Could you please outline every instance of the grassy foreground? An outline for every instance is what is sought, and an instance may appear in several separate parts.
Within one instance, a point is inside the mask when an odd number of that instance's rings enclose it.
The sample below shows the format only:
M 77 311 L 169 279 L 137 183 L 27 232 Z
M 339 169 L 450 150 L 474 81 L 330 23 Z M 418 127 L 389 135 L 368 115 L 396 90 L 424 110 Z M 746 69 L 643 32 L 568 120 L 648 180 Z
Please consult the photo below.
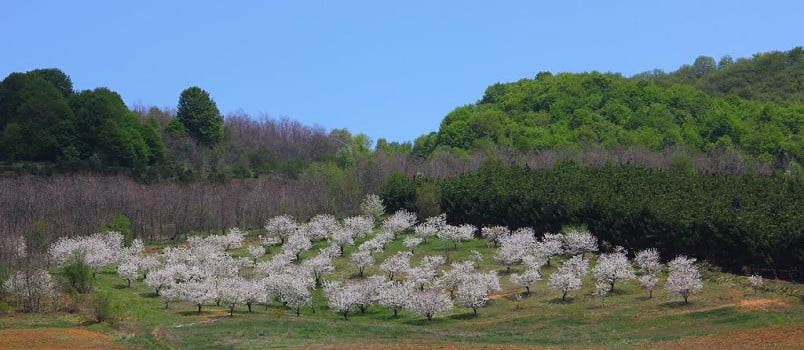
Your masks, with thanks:
M 658 289 L 651 300 L 636 280 L 617 284 L 613 293 L 603 300 L 590 294 L 594 288 L 593 276 L 586 276 L 583 288 L 562 302 L 561 294 L 548 289 L 546 279 L 561 259 L 552 259 L 552 266 L 541 269 L 544 279 L 533 286 L 531 296 L 524 295 L 524 289 L 511 285 L 504 268 L 493 260 L 495 249 L 482 240 L 464 241 L 456 251 L 450 243 L 434 238 L 417 248 L 413 261 L 414 266 L 425 255 L 443 254 L 451 261 L 465 260 L 473 248 L 485 256 L 479 270 L 499 272 L 503 291 L 493 295 L 487 306 L 479 309 L 477 318 L 473 317 L 471 309 L 456 308 L 446 314 L 437 314 L 431 323 L 423 317 L 403 311 L 394 319 L 392 311 L 379 306 L 371 306 L 365 314 L 355 314 L 347 320 L 329 310 L 320 289 L 314 292 L 314 308 L 303 309 L 300 317 L 276 302 L 267 306 L 256 304 L 251 314 L 241 305 L 230 318 L 227 307 L 208 305 L 198 314 L 194 305 L 174 302 L 166 311 L 161 299 L 140 281 L 132 282 L 130 289 L 111 267 L 98 275 L 94 293 L 106 296 L 111 306 L 121 317 L 110 322 L 93 322 L 84 307 L 93 296 L 63 296 L 55 305 L 56 312 L 34 315 L 16 314 L 8 304 L 0 303 L 0 349 L 4 348 L 4 337 L 10 339 L 32 329 L 54 329 L 77 328 L 106 335 L 111 340 L 98 347 L 209 349 L 318 348 L 438 348 L 443 347 L 520 348 L 545 347 L 568 348 L 679 348 L 712 338 L 740 341 L 740 334 L 751 334 L 745 338 L 765 344 L 760 348 L 804 348 L 804 286 L 780 281 L 766 281 L 766 289 L 755 293 L 746 286 L 745 278 L 702 268 L 704 292 L 692 296 L 686 306 L 680 297 Z M 324 279 L 358 279 L 348 257 L 355 248 L 351 246 L 342 257 L 335 259 L 336 270 Z M 375 258 L 379 262 L 402 248 L 402 235 Z M 62 348 L 69 348 L 78 344 L 66 337 Z M 376 265 L 366 270 L 367 274 L 381 274 Z M 316 253 L 326 242 L 318 242 L 309 254 Z M 512 272 L 520 271 L 523 266 L 515 266 Z M 700 349 L 716 343 L 703 343 Z M 235 255 L 245 255 L 244 251 L 235 251 Z M 742 344 L 745 349 L 758 346 Z M 726 347 L 741 347 L 731 343 Z

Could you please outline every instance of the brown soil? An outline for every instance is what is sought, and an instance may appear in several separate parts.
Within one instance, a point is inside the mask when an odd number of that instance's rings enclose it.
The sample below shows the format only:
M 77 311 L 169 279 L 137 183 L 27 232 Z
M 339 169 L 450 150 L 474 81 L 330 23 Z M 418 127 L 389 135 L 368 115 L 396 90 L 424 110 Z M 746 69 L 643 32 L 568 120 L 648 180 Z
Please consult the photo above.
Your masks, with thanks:
M 500 292 L 489 294 L 489 299 L 500 299 L 505 297 L 509 295 L 520 291 L 524 292 L 524 288 L 520 287 L 514 287 L 516 288 L 511 288 Z
M 74 328 L 41 328 L 37 329 L 4 329 L 0 330 L 0 350 L 14 349 L 120 349 L 115 344 L 111 336 L 82 329 Z
M 736 304 L 737 307 L 742 308 L 755 309 L 759 309 L 764 310 L 771 306 L 775 306 L 788 307 L 789 305 L 777 297 L 776 299 L 745 299 L 739 300 Z
M 502 345 L 483 345 L 461 344 L 385 344 L 381 345 L 370 345 L 335 347 L 316 347 L 316 349 L 327 350 L 354 350 L 359 349 L 378 350 L 382 349 L 397 350 L 433 350 L 438 349 L 457 350 L 461 349 L 476 350 L 523 350 L 527 349 L 538 350 L 578 349 L 580 348 L 549 347 L 542 347 L 530 345 L 526 346 Z
M 732 349 L 736 350 L 743 349 L 759 349 L 800 350 L 804 349 L 804 322 L 802 323 L 727 332 L 705 336 L 688 338 L 672 341 L 651 343 L 638 347 L 642 349 L 670 349 L 674 350 L 687 349 L 693 350 L 698 349 Z

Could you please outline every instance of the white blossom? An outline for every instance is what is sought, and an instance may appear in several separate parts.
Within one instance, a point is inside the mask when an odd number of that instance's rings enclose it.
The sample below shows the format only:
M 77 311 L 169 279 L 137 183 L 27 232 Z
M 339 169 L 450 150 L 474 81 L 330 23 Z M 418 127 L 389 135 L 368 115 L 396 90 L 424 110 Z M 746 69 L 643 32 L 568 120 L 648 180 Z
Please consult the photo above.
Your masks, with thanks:
M 468 276 L 458 288 L 456 300 L 460 306 L 472 309 L 475 317 L 477 317 L 477 309 L 485 305 L 489 299 L 488 296 L 489 292 L 500 290 L 499 280 L 495 272 L 483 274 L 474 273 Z
M 497 251 L 495 258 L 500 264 L 504 265 L 509 272 L 512 265 L 521 263 L 524 256 L 530 252 L 531 252 L 536 242 L 531 231 L 530 232 L 519 230 L 510 235 L 503 237 L 500 241 L 500 246 Z
M 399 274 L 407 271 L 410 267 L 410 260 L 412 256 L 411 252 L 405 251 L 400 251 L 394 255 L 389 257 L 379 265 L 380 270 L 388 274 L 388 279 L 393 280 L 395 276 Z
M 563 246 L 566 253 L 572 256 L 589 252 L 594 252 L 598 250 L 597 238 L 588 231 L 580 231 L 575 230 L 565 233 L 563 237 L 564 242 Z
M 459 243 L 467 240 L 471 239 L 476 229 L 473 225 L 468 224 L 464 224 L 459 226 L 448 225 L 444 225 L 438 232 L 438 237 L 445 240 L 451 240 L 454 244 L 454 248 L 457 249 Z
M 597 281 L 595 290 L 592 294 L 599 297 L 601 297 L 601 303 L 604 307 L 605 305 L 605 298 L 609 293 L 611 290 L 611 285 L 605 281 Z
M 264 227 L 266 230 L 266 239 L 270 239 L 274 238 L 279 240 L 283 245 L 286 239 L 286 238 L 297 231 L 298 225 L 292 216 L 288 215 L 280 215 L 267 220 Z
M 425 256 L 417 267 L 412 267 L 407 270 L 408 280 L 414 283 L 419 289 L 424 289 L 425 285 L 433 284 L 438 273 L 438 268 L 445 263 L 446 259 L 442 256 Z
M 319 286 L 321 282 L 321 277 L 322 277 L 335 269 L 331 258 L 325 254 L 320 254 L 313 257 L 302 262 L 301 267 L 308 272 L 312 276 L 315 281 L 316 286 Z
M 293 310 L 297 316 L 300 315 L 300 310 L 303 305 L 312 306 L 312 301 L 311 288 L 315 285 L 313 279 L 303 273 L 288 271 L 289 272 L 272 275 L 265 280 L 265 284 L 267 293 L 274 296 L 285 305 Z
M 674 293 L 681 295 L 684 299 L 685 304 L 688 303 L 688 297 L 693 294 L 700 292 L 703 287 L 699 270 L 693 265 L 696 259 L 680 255 L 668 263 L 669 271 L 668 277 L 665 286 L 666 289 Z
M 137 258 L 137 264 L 139 268 L 143 275 L 143 278 L 146 278 L 150 272 L 156 269 L 162 265 L 162 264 L 156 256 L 150 255 L 145 256 Z
M 351 255 L 351 260 L 355 266 L 358 270 L 359 276 L 363 276 L 365 268 L 370 266 L 374 264 L 375 260 L 370 251 L 362 250 L 358 250 Z
M 248 253 L 252 258 L 255 263 L 259 258 L 260 258 L 265 255 L 266 251 L 266 250 L 263 246 L 259 245 L 250 245 L 246 248 Z
M 403 241 L 403 245 L 408 248 L 412 253 L 414 249 L 414 248 L 423 242 L 423 238 L 414 236 L 406 237 Z
M 21 307 L 27 312 L 37 312 L 42 311 L 47 301 L 55 296 L 55 285 L 51 276 L 46 270 L 40 270 L 33 269 L 29 270 L 17 270 L 2 284 L 5 291 L 13 295 L 16 302 Z
M 104 267 L 117 261 L 122 251 L 123 245 L 123 236 L 118 232 L 107 232 L 103 233 L 97 233 L 90 236 L 73 238 L 63 237 L 56 241 L 49 249 L 49 254 L 57 266 L 62 266 L 72 254 L 81 254 L 94 273 L 98 272 Z
M 417 314 L 424 315 L 430 322 L 436 313 L 450 311 L 454 306 L 450 296 L 438 289 L 427 289 L 422 291 L 414 291 L 409 302 L 406 306 L 406 310 Z
M 416 216 L 412 213 L 403 209 L 396 212 L 391 216 L 387 218 L 382 222 L 382 226 L 383 230 L 390 233 L 395 237 L 400 233 L 404 231 L 413 227 L 416 223 Z
M 464 261 L 462 262 L 455 262 L 451 264 L 451 269 L 444 272 L 442 276 L 437 280 L 437 285 L 450 292 L 451 298 L 460 285 L 470 276 L 475 273 L 475 264 L 471 261 Z
M 308 237 L 313 241 L 324 239 L 335 232 L 342 229 L 341 225 L 339 224 L 334 216 L 330 214 L 319 214 L 310 219 L 305 228 L 308 232 Z
M 562 301 L 566 300 L 566 296 L 568 292 L 577 290 L 581 288 L 582 284 L 580 277 L 588 273 L 588 260 L 584 259 L 581 255 L 576 255 L 566 261 L 559 267 L 558 271 L 554 272 L 549 278 L 548 284 L 553 290 L 562 292 Z
M 514 273 L 510 274 L 509 278 L 511 282 L 516 285 L 521 286 L 526 288 L 526 295 L 530 295 L 530 286 L 535 282 L 542 279 L 541 275 L 538 268 L 534 268 L 528 267 L 522 274 Z
M 131 281 L 137 279 L 139 274 L 139 267 L 136 260 L 131 259 L 120 263 L 117 267 L 117 274 L 123 279 L 127 281 L 127 286 L 130 287 Z
M 353 289 L 353 293 L 357 295 L 355 305 L 360 310 L 361 314 L 364 314 L 368 307 L 376 302 L 378 295 L 380 289 L 386 281 L 382 276 L 371 276 L 364 280 L 347 284 L 347 288 Z
M 757 291 L 757 290 L 762 289 L 764 285 L 764 282 L 762 277 L 758 275 L 754 274 L 750 276 L 748 276 L 747 280 L 749 284 L 754 291 L 755 295 Z
M 377 293 L 377 300 L 378 304 L 392 309 L 394 313 L 394 317 L 398 317 L 398 311 L 404 309 L 408 302 L 409 302 L 414 291 L 414 287 L 412 283 L 408 282 L 392 281 L 388 281 L 378 288 Z
M 631 280 L 635 278 L 635 275 L 633 269 L 628 260 L 625 251 L 619 246 L 613 253 L 600 255 L 594 268 L 593 273 L 597 281 L 608 283 L 613 291 L 616 282 Z
M 644 275 L 639 277 L 639 280 L 642 286 L 649 291 L 649 298 L 652 298 L 652 294 L 658 285 L 659 279 L 658 281 L 658 277 L 654 274 L 646 274 Z
M 534 256 L 545 261 L 548 266 L 550 265 L 550 258 L 564 254 L 563 243 L 563 236 L 559 234 L 545 233 L 541 239 L 536 243 L 533 252 Z
M 481 230 L 481 236 L 487 239 L 494 244 L 495 247 L 499 245 L 501 238 L 506 236 L 510 234 L 510 230 L 503 226 L 493 226 L 491 227 L 483 227 Z
M 332 244 L 336 245 L 339 249 L 340 254 L 343 254 L 344 248 L 355 244 L 354 240 L 355 232 L 348 229 L 340 228 L 333 232 L 331 240 Z
M 218 298 L 218 290 L 214 281 L 213 278 L 205 278 L 203 279 L 195 279 L 175 284 L 172 288 L 174 287 L 177 293 L 178 299 L 195 305 L 197 306 L 198 313 L 200 313 L 203 305 L 208 303 Z
M 440 215 L 432 217 L 426 219 L 424 223 L 415 226 L 414 231 L 417 235 L 423 238 L 426 243 L 428 237 L 436 236 L 441 229 L 446 226 L 446 215 L 442 213 Z
M 384 214 L 386 209 L 381 198 L 375 194 L 367 194 L 364 198 L 360 205 L 360 211 L 363 216 L 373 218 L 378 218 Z
M 353 232 L 356 238 L 364 238 L 371 234 L 373 230 L 374 226 L 374 217 L 364 216 L 357 216 L 344 219 L 343 225 L 345 229 L 347 229 Z
M 144 278 L 143 282 L 148 286 L 155 289 L 155 294 L 160 297 L 160 291 L 164 288 L 169 288 L 176 280 L 182 277 L 177 275 L 176 265 L 171 265 L 151 272 Z M 178 271 L 182 271 L 182 269 Z
M 650 248 L 648 249 L 642 250 L 636 253 L 634 261 L 644 274 L 653 274 L 658 273 L 661 269 L 660 259 L 658 251 L 654 248 Z
M 293 234 L 288 237 L 286 242 L 282 245 L 282 252 L 286 254 L 295 256 L 295 259 L 298 259 L 300 253 L 308 250 L 312 247 L 312 243 L 308 236 L 297 232 Z
M 327 298 L 328 306 L 332 311 L 344 316 L 344 319 L 348 319 L 349 314 L 355 306 L 359 297 L 354 289 L 344 287 L 339 281 L 326 281 L 323 286 L 324 295 Z
M 229 307 L 230 315 L 232 317 L 235 307 L 245 303 L 248 297 L 249 289 L 252 285 L 248 281 L 241 277 L 231 277 L 229 278 L 224 278 L 219 281 L 220 288 L 218 290 L 221 301 Z
M 574 274 L 568 271 L 557 271 L 550 275 L 548 283 L 551 289 L 562 292 L 562 301 L 566 300 L 566 296 L 568 292 L 580 289 L 582 285 L 580 278 Z

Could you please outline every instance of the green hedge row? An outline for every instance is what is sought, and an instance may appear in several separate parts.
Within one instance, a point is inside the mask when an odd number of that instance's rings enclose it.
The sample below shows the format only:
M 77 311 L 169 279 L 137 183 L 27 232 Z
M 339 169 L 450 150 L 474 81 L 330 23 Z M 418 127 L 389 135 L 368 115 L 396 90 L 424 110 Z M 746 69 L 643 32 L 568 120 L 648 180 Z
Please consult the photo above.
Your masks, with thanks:
M 525 167 L 489 162 L 477 171 L 441 182 L 441 207 L 451 221 L 472 223 L 480 226 L 501 224 L 511 227 L 531 226 L 539 232 L 556 232 L 564 225 L 585 225 L 601 240 L 633 249 L 657 247 L 666 259 L 676 254 L 688 254 L 736 272 L 747 266 L 780 269 L 801 269 L 804 263 L 804 180 L 782 174 L 771 176 L 711 174 L 650 169 L 633 165 L 594 167 L 565 162 L 551 169 L 532 170 Z

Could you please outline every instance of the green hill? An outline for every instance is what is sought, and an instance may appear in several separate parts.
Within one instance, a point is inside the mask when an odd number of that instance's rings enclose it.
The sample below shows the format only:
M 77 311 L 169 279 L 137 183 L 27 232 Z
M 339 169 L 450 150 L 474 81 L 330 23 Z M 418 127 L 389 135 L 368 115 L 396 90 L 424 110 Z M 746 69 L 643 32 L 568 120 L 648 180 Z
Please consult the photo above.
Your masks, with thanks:
M 741 60 L 725 67 L 721 71 L 706 73 L 699 78 L 685 80 L 680 78 L 689 68 L 683 68 L 678 72 L 648 79 L 626 78 L 619 74 L 605 73 L 539 73 L 535 78 L 509 83 L 498 83 L 489 87 L 477 103 L 456 108 L 443 119 L 438 132 L 423 136 L 416 140 L 416 154 L 425 156 L 442 147 L 469 151 L 501 147 L 517 151 L 534 151 L 559 148 L 578 149 L 586 145 L 608 148 L 640 146 L 655 150 L 679 147 L 694 152 L 707 152 L 717 148 L 734 149 L 746 155 L 783 165 L 791 160 L 800 163 L 804 154 L 802 127 L 804 123 L 804 105 L 801 101 L 803 74 L 794 73 L 802 70 L 801 60 L 787 59 L 793 63 L 777 69 L 779 55 L 790 58 L 790 54 L 771 53 L 757 56 L 752 61 Z M 697 85 L 724 87 L 720 93 L 699 89 Z M 782 97 L 780 102 L 762 96 Z M 740 72 L 751 71 L 751 79 Z M 787 78 L 781 83 L 776 77 L 781 75 Z M 735 94 L 745 95 L 756 100 L 746 99 Z M 762 71 L 751 67 L 768 67 Z

